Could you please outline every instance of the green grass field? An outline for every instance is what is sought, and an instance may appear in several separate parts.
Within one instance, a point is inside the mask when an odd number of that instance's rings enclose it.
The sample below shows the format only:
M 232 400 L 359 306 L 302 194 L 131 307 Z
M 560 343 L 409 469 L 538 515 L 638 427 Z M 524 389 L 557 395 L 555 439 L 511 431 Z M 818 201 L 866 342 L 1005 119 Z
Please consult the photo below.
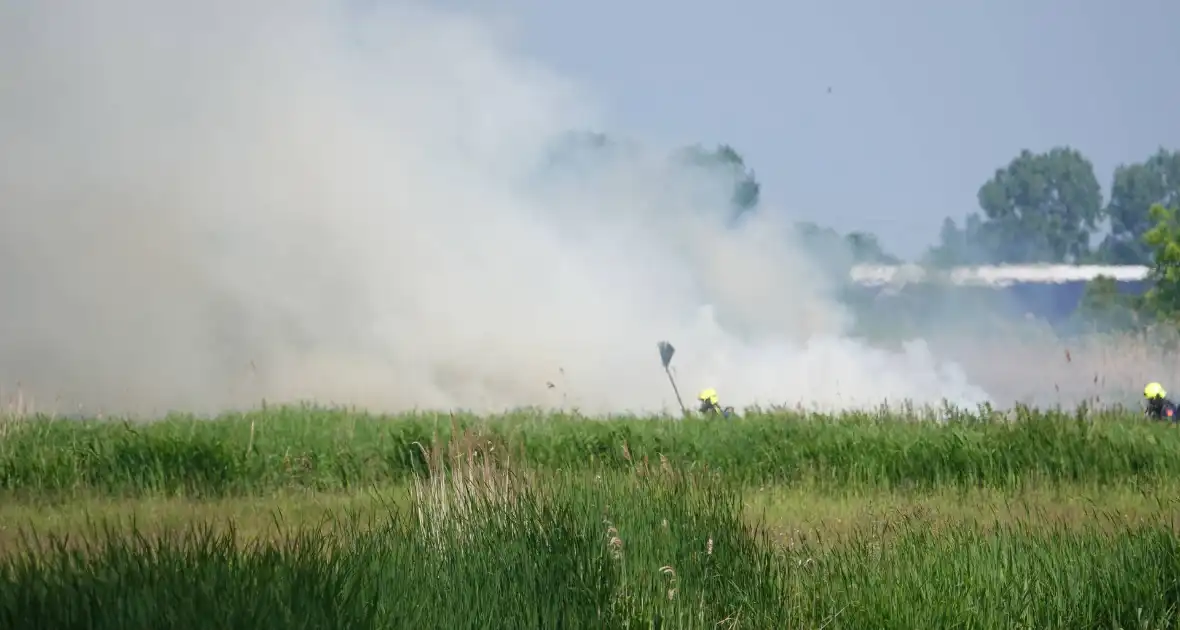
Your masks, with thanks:
M 526 412 L 491 418 L 425 414 L 392 418 L 310 408 L 282 408 L 211 420 L 176 417 L 149 424 L 15 419 L 0 426 L 0 627 L 73 628 L 935 628 L 1168 628 L 1180 625 L 1180 430 L 1112 412 L 1077 415 L 1022 410 L 1014 418 L 959 416 L 944 424 L 872 413 L 829 417 L 783 412 L 750 415 L 729 423 L 635 418 L 591 419 Z

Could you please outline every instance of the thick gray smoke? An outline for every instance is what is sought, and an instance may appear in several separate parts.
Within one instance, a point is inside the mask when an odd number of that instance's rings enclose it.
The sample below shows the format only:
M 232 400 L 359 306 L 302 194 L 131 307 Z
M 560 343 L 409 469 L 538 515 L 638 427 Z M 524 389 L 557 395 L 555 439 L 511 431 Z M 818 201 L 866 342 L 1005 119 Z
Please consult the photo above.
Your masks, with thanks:
M 701 180 L 701 173 L 640 152 L 614 158 L 583 176 L 547 172 L 546 157 L 566 131 L 599 128 L 606 120 L 582 87 L 512 53 L 497 31 L 473 18 L 409 3 L 368 7 L 325 1 L 206 0 L 195 4 L 116 0 L 101 3 L 0 1 L 0 384 L 18 383 L 39 397 L 113 411 L 145 413 L 170 408 L 208 411 L 272 400 L 309 399 L 387 409 L 565 404 L 593 411 L 674 408 L 654 342 L 672 340 L 682 388 L 717 387 L 727 404 L 798 404 L 826 408 L 897 401 L 975 403 L 987 397 L 951 368 L 939 365 L 919 342 L 900 352 L 878 351 L 847 338 L 849 316 L 831 297 L 823 275 L 792 246 L 785 216 L 768 208 L 736 230 L 723 227 L 730 182 Z

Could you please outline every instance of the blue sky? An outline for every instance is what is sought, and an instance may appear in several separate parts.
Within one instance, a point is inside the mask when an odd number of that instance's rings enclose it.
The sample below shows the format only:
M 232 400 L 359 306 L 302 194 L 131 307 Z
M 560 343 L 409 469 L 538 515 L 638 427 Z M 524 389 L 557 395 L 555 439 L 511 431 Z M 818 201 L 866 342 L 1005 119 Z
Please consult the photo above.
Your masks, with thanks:
M 1025 147 L 1039 152 L 1057 144 L 1071 144 L 1092 159 L 1105 195 L 1116 164 L 1142 160 L 1161 146 L 1180 149 L 1180 3 L 1173 0 L 893 0 L 729 0 L 725 2 L 654 0 L 505 0 L 494 5 L 476 0 L 448 0 L 447 4 L 491 11 L 514 22 L 524 52 L 563 73 L 589 84 L 610 107 L 616 130 L 663 143 L 730 142 L 757 172 L 765 198 L 797 218 L 825 223 L 843 231 L 865 229 L 878 234 L 889 249 L 904 256 L 915 255 L 935 240 L 943 216 L 960 218 L 975 209 L 978 186 Z

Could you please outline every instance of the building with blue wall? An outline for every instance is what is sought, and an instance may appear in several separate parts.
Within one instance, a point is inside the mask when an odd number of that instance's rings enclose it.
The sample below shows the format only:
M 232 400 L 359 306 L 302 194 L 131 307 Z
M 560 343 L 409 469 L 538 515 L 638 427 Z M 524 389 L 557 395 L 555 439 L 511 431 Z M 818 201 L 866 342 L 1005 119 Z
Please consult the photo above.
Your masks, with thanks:
M 1067 320 L 1079 304 L 1088 282 L 1100 276 L 1113 277 L 1124 294 L 1143 294 L 1151 285 L 1149 278 L 1150 268 L 1143 266 L 1052 265 L 1011 265 L 931 270 L 914 265 L 885 266 L 859 265 L 852 268 L 850 278 L 861 299 L 876 300 L 887 297 L 910 303 L 911 308 L 921 308 L 923 302 L 935 300 L 951 300 L 986 301 L 1011 314 L 1023 316 L 1029 314 L 1053 324 L 1058 324 Z

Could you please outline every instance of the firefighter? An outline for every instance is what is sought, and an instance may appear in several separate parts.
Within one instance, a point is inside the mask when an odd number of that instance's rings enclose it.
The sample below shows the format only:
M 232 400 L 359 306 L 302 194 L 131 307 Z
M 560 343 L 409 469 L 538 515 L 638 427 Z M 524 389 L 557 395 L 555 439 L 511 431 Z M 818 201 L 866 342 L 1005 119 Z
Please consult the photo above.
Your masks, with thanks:
M 730 407 L 721 407 L 719 403 L 719 398 L 715 389 L 711 388 L 702 389 L 698 396 L 699 406 L 698 411 L 708 416 L 721 416 L 725 418 L 731 418 L 734 414 L 734 410 Z
M 1146 400 L 1146 404 L 1145 415 L 1153 419 L 1167 419 L 1175 422 L 1177 421 L 1175 404 L 1166 397 L 1166 392 L 1158 382 L 1151 382 L 1144 388 L 1144 396 Z

